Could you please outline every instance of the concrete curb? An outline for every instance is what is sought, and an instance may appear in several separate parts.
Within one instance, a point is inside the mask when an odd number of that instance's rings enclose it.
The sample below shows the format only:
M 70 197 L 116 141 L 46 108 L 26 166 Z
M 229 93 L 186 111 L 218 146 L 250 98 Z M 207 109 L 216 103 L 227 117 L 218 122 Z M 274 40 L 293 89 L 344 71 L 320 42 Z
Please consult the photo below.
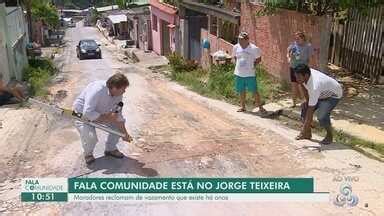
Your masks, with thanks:
M 381 130 L 373 126 L 365 124 L 360 124 L 353 122 L 353 119 L 335 119 L 331 118 L 332 124 L 335 129 L 343 132 L 351 136 L 353 136 L 369 142 L 384 144 L 384 131 Z M 288 118 L 296 121 L 300 121 L 300 113 L 299 108 L 291 108 L 283 105 L 278 102 L 276 103 L 265 104 L 265 108 L 268 110 L 274 110 L 283 109 L 282 115 Z M 315 124 L 318 128 L 318 122 L 315 116 Z

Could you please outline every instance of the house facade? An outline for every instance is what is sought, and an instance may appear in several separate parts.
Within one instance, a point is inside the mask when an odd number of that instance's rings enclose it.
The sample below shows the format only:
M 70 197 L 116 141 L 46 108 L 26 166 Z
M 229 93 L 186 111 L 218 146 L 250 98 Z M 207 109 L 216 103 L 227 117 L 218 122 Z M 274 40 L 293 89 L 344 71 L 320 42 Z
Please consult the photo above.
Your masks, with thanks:
M 124 40 L 129 39 L 128 30 L 128 26 L 127 17 L 123 11 L 118 11 L 120 12 L 109 14 L 111 15 L 107 15 L 106 19 L 108 26 L 109 32 L 109 36 L 113 36 L 117 39 Z
M 158 54 L 166 56 L 176 51 L 178 42 L 179 41 L 177 32 L 178 22 L 179 19 L 177 13 L 178 12 L 177 8 L 171 5 L 162 2 L 158 0 L 150 0 L 151 22 L 151 27 L 153 51 Z
M 134 40 L 136 48 L 138 48 L 144 50 L 152 50 L 152 37 L 151 30 L 152 32 L 151 23 L 151 19 L 149 6 L 143 5 L 144 6 L 140 6 L 129 9 L 126 14 L 128 19 L 128 26 L 130 38 Z
M 206 69 L 212 62 L 213 54 L 218 51 L 223 51 L 229 55 L 231 55 L 233 45 L 237 43 L 236 37 L 239 33 L 240 19 L 240 13 L 232 10 L 225 6 L 219 7 L 215 5 L 209 5 L 197 1 L 189 0 L 184 0 L 180 6 L 180 24 L 182 39 L 182 54 L 184 58 L 199 62 Z M 202 47 L 204 42 L 207 47 Z
M 283 9 L 279 9 L 274 15 L 257 15 L 260 10 L 265 9 L 261 1 L 239 1 L 241 0 L 225 1 L 221 5 L 220 0 L 207 5 L 206 1 L 187 0 L 183 0 L 180 4 L 179 16 L 181 45 L 180 53 L 184 58 L 198 62 L 206 69 L 213 63 L 214 54 L 218 52 L 223 53 L 229 58 L 232 54 L 233 47 L 237 42 L 237 35 L 242 31 L 248 32 L 250 36 L 250 41 L 258 46 L 262 51 L 262 63 L 269 73 L 282 80 L 289 80 L 289 66 L 286 56 L 287 48 L 294 39 L 294 33 L 298 31 L 304 31 L 308 38 L 314 49 L 314 57 L 310 63 L 311 67 L 325 71 L 328 57 L 330 20 L 326 17 L 321 17 Z

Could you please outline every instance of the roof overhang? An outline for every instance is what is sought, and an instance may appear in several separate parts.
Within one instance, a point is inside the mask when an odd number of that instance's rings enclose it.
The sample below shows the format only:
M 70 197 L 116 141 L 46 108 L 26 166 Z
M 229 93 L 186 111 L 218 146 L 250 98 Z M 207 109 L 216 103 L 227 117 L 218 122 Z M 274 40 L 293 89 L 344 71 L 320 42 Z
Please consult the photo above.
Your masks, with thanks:
M 211 15 L 217 17 L 235 24 L 240 24 L 240 18 L 241 14 L 236 12 L 235 12 L 222 8 L 212 5 L 202 4 L 204 3 L 195 2 L 191 0 L 183 0 L 185 1 L 181 2 L 181 6 L 188 9 L 209 15 Z
M 127 22 L 127 16 L 125 14 L 121 14 L 119 15 L 110 15 L 109 14 L 108 19 L 110 19 L 113 24 L 116 24 L 122 22 Z

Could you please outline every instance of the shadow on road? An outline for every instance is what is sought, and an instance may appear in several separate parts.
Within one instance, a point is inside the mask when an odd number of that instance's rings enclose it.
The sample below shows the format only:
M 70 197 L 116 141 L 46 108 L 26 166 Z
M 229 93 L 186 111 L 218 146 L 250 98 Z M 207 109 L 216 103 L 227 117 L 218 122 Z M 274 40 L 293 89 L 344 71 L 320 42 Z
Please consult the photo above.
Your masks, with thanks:
M 298 142 L 302 142 L 303 145 L 295 149 L 297 150 L 302 149 L 306 149 L 312 151 L 319 152 L 323 151 L 342 150 L 348 150 L 352 148 L 349 146 L 334 142 L 328 145 L 321 144 L 321 140 L 312 138 L 313 139 L 307 140 L 301 140 Z M 315 143 L 317 144 L 314 144 Z
M 252 115 L 258 116 L 262 118 L 276 119 L 277 118 L 283 113 L 283 110 L 281 109 L 274 111 L 268 111 L 265 113 L 256 112 L 252 111 L 244 111 L 244 113 Z
M 151 168 L 144 168 L 145 164 L 135 159 L 130 158 L 125 156 L 124 158 L 118 159 L 104 156 L 102 157 L 97 158 L 95 162 L 89 165 L 87 165 L 88 169 L 93 170 L 90 172 L 95 172 L 100 170 L 104 170 L 102 174 L 116 174 L 121 173 L 134 174 L 145 177 L 153 177 L 158 176 L 158 172 L 155 170 Z
M 334 150 L 346 150 L 351 149 L 351 147 L 338 143 L 335 142 L 335 141 L 332 143 L 327 145 L 321 144 L 321 140 L 320 139 L 316 139 L 312 138 L 311 141 L 314 142 L 318 143 L 321 150 L 321 151 Z

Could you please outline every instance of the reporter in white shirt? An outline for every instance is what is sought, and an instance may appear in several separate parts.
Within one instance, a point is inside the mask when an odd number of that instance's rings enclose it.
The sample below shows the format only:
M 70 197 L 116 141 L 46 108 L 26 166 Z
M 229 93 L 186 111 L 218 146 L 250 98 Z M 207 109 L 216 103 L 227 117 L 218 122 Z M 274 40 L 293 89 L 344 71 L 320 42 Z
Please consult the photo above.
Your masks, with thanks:
M 321 142 L 321 144 L 330 144 L 333 140 L 333 136 L 331 122 L 330 118 L 331 112 L 336 106 L 342 97 L 342 86 L 334 79 L 317 70 L 311 69 L 306 64 L 300 64 L 294 68 L 294 70 L 297 82 L 303 87 L 306 102 L 302 104 L 302 111 L 301 116 L 304 123 L 302 131 L 296 139 L 311 139 L 311 125 L 314 112 L 317 111 L 317 116 L 320 126 L 326 129 L 327 135 Z
M 122 139 L 127 142 L 131 142 L 132 138 L 128 133 L 125 126 L 125 120 L 118 105 L 122 102 L 122 96 L 129 85 L 129 82 L 125 75 L 117 72 L 106 81 L 96 81 L 89 84 L 74 101 L 73 108 L 74 112 L 83 116 L 90 121 L 101 123 L 106 125 L 125 134 L 126 135 Z M 79 132 L 84 152 L 85 162 L 89 164 L 95 161 L 93 154 L 94 148 L 98 141 L 95 127 L 76 120 L 75 125 Z M 117 149 L 117 144 L 120 138 L 119 136 L 113 134 L 109 134 L 105 146 L 105 155 L 123 159 L 124 155 Z

